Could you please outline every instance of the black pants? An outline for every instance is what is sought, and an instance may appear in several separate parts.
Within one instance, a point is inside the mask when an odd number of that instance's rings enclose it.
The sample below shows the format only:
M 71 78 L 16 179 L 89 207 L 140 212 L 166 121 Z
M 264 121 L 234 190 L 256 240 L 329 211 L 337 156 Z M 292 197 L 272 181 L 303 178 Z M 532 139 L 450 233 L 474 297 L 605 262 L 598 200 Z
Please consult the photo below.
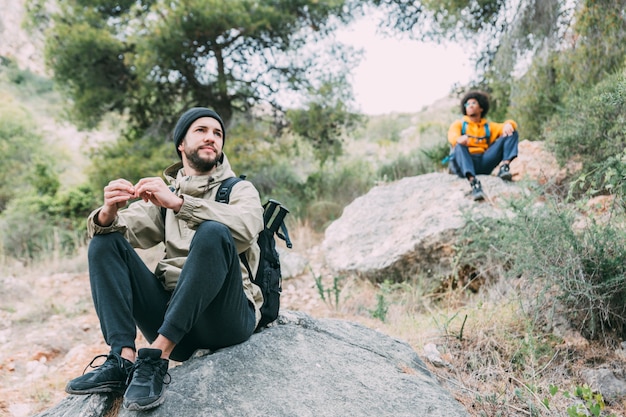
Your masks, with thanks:
M 191 242 L 189 254 L 174 292 L 166 290 L 120 233 L 97 235 L 90 242 L 88 254 L 90 280 L 93 300 L 105 340 L 112 350 L 119 353 L 123 347 L 135 348 L 136 330 L 137 326 L 151 344 L 159 333 L 177 344 L 170 357 L 178 361 L 186 360 L 199 348 L 213 350 L 243 342 L 249 338 L 255 329 L 255 311 L 244 292 L 238 255 L 229 229 L 220 222 L 206 221 L 199 226 Z

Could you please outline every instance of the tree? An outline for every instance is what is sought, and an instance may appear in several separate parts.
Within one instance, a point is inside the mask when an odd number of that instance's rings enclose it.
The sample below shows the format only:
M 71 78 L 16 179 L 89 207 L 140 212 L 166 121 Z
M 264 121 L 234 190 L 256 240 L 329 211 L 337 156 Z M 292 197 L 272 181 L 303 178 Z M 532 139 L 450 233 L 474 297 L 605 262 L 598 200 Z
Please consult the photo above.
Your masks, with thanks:
M 383 8 L 386 12 L 387 20 L 380 25 L 391 32 L 400 32 L 417 39 L 438 41 L 451 40 L 465 43 L 472 50 L 477 71 L 471 87 L 477 87 L 490 92 L 492 103 L 491 109 L 492 117 L 503 117 L 511 103 L 511 85 L 516 75 L 520 70 L 520 63 L 529 62 L 533 57 L 562 46 L 571 26 L 571 21 L 577 3 L 564 0 L 474 0 L 470 1 L 454 0 L 433 1 L 385 0 L 370 0 L 372 5 Z
M 54 150 L 50 145 L 45 143 L 42 137 L 34 128 L 36 124 L 32 114 L 18 104 L 11 94 L 0 92 L 0 167 L 0 213 L 5 209 L 9 201 L 21 195 L 29 194 L 36 191 L 54 194 L 58 188 L 56 168 L 52 159 Z M 46 172 L 48 184 L 44 186 L 43 179 L 38 175 L 43 166 Z
M 304 92 L 311 86 L 310 72 L 317 66 L 311 43 L 323 38 L 352 17 L 345 0 L 278 0 L 268 1 L 246 0 L 129 0 L 121 1 L 99 0 L 67 0 L 59 5 L 60 11 L 54 15 L 46 51 L 47 62 L 57 80 L 64 88 L 73 101 L 73 114 L 77 120 L 94 127 L 108 111 L 127 114 L 131 128 L 140 133 L 169 131 L 178 114 L 190 106 L 202 105 L 214 108 L 228 124 L 235 111 L 247 111 L 262 102 L 280 110 L 282 95 L 288 91 Z
M 321 170 L 328 159 L 334 159 L 342 154 L 342 140 L 346 132 L 353 128 L 362 120 L 362 116 L 350 112 L 348 104 L 351 93 L 350 89 L 340 87 L 348 85 L 342 79 L 329 79 L 320 86 L 316 91 L 312 92 L 310 100 L 303 109 L 293 109 L 287 112 L 287 116 L 293 131 L 312 145 Z

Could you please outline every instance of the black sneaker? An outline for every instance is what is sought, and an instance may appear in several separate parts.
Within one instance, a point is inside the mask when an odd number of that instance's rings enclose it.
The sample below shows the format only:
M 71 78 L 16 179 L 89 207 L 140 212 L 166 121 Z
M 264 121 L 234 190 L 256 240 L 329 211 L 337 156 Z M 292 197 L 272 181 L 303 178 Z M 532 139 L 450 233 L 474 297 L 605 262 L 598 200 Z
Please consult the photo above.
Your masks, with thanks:
M 164 402 L 165 385 L 169 383 L 169 377 L 168 370 L 169 360 L 160 358 L 162 351 L 158 349 L 143 348 L 138 350 L 138 356 L 132 372 L 132 378 L 124 395 L 124 408 L 137 411 L 150 409 L 158 406 Z
M 510 171 L 510 168 L 508 164 L 502 164 L 500 168 L 498 173 L 498 177 L 505 181 L 511 181 L 512 179 L 512 175 Z
M 483 200 L 485 199 L 485 195 L 482 189 L 481 183 L 478 179 L 474 178 L 470 183 L 470 184 L 472 188 L 472 196 L 475 201 Z
M 108 392 L 123 393 L 125 390 L 128 377 L 133 366 L 132 362 L 123 358 L 117 353 L 111 352 L 107 355 L 100 355 L 95 357 L 85 369 L 90 367 L 95 368 L 94 370 L 74 379 L 68 382 L 65 389 L 67 393 L 80 395 L 98 393 L 110 393 Z M 99 366 L 92 366 L 96 359 L 106 357 L 105 362 Z

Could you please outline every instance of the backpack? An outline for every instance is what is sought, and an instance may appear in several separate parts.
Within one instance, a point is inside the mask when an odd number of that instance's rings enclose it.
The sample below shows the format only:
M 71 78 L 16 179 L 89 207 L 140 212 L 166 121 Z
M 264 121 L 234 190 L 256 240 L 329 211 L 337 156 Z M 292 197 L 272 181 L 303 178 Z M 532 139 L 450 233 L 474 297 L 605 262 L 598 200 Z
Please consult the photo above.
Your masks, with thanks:
M 259 329 L 276 320 L 278 316 L 280 301 L 280 295 L 282 291 L 282 279 L 279 256 L 276 250 L 275 235 L 284 240 L 288 248 L 293 248 L 283 219 L 290 211 L 276 200 L 271 199 L 263 205 L 264 211 L 264 228 L 259 234 L 257 242 L 260 248 L 260 257 L 258 270 L 255 277 L 252 272 L 244 253 L 238 254 L 248 273 L 251 281 L 261 289 L 263 296 L 263 303 L 261 307 L 261 319 L 257 327 Z M 228 204 L 231 190 L 236 183 L 245 179 L 245 175 L 238 177 L 231 177 L 222 182 L 216 196 L 216 201 Z
M 484 127 L 485 129 L 485 136 L 481 137 L 475 137 L 478 139 L 486 139 L 488 144 L 489 145 L 491 141 L 490 136 L 490 132 L 489 123 L 487 122 Z M 461 135 L 465 135 L 467 127 L 467 121 L 463 120 Z
M 489 123 L 487 122 L 484 127 L 485 127 L 485 136 L 477 139 L 486 139 L 489 146 L 491 141 L 490 136 L 490 132 Z M 450 147 L 450 153 L 441 161 L 442 165 L 444 165 L 448 163 L 452 157 L 453 155 L 453 149 L 454 148 Z M 467 121 L 463 120 L 462 123 L 461 136 L 465 135 L 466 133 L 467 125 Z

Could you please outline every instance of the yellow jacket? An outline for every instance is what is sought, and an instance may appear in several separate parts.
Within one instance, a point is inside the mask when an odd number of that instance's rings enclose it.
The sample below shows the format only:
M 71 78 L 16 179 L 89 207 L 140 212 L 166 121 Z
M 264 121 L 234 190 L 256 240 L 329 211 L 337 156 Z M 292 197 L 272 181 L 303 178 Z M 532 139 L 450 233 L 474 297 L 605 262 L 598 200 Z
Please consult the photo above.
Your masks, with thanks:
M 467 122 L 466 132 L 465 133 L 469 138 L 468 147 L 471 154 L 483 154 L 489 146 L 502 136 L 503 132 L 503 128 L 506 123 L 510 123 L 516 131 L 518 126 L 514 120 L 507 120 L 503 123 L 489 122 L 484 117 L 478 123 L 474 122 L 467 116 L 463 116 L 463 118 L 452 123 L 448 132 L 448 140 L 452 147 L 456 146 L 458 140 L 461 136 L 463 121 Z M 490 138 L 486 138 L 485 124 L 489 123 Z

